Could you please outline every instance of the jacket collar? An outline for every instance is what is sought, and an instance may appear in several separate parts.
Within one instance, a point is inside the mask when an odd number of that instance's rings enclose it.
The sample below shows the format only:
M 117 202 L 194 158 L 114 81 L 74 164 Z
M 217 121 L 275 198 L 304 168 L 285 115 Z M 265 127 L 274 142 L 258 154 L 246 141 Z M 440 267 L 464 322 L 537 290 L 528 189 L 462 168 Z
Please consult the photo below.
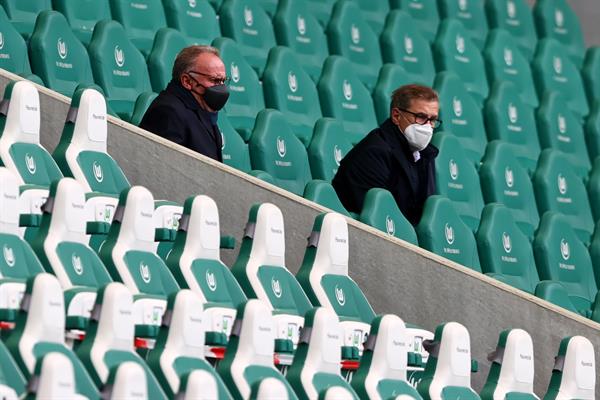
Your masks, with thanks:
M 192 110 L 197 111 L 204 111 L 200 106 L 190 91 L 186 90 L 179 82 L 175 80 L 171 80 L 165 90 L 170 93 L 171 93 L 180 99 L 186 107 Z
M 398 127 L 389 118 L 381 124 L 381 129 L 384 133 L 384 139 L 391 147 L 400 151 L 405 155 L 407 160 L 413 160 L 413 150 L 411 149 L 407 139 L 400 131 Z M 435 146 L 430 143 L 426 148 L 420 151 L 420 155 L 422 159 L 432 159 L 438 156 L 439 151 Z

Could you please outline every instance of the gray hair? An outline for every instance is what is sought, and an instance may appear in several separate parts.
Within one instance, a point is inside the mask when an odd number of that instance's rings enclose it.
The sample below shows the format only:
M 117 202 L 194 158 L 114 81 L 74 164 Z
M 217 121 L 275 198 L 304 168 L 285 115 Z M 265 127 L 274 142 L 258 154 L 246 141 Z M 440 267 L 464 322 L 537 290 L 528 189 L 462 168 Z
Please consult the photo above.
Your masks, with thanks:
M 175 80 L 179 80 L 183 74 L 189 71 L 198 56 L 202 54 L 207 53 L 213 54 L 220 57 L 220 54 L 218 49 L 214 47 L 205 45 L 195 45 L 184 48 L 180 51 L 175 59 L 172 71 L 172 78 Z
M 407 109 L 411 107 L 413 100 L 423 100 L 429 102 L 434 101 L 438 102 L 439 100 L 437 92 L 430 87 L 418 84 L 409 84 L 400 87 L 395 90 L 392 95 L 390 107 L 390 112 L 392 108 Z

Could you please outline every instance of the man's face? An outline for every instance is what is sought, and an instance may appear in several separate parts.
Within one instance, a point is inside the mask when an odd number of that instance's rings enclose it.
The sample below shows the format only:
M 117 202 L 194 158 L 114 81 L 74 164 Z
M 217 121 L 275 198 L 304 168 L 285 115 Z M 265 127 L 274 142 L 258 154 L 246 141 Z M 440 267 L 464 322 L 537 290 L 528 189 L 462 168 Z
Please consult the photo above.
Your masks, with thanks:
M 183 87 L 190 91 L 202 108 L 208 111 L 216 111 L 209 108 L 204 101 L 203 96 L 206 88 L 222 84 L 226 79 L 225 67 L 222 61 L 217 55 L 210 53 L 201 53 L 196 59 L 192 67 L 189 71 L 181 76 L 181 83 Z
M 412 124 L 422 124 L 429 123 L 432 127 L 436 127 L 435 121 L 437 120 L 439 113 L 439 103 L 436 101 L 427 101 L 419 99 L 411 101 L 411 106 L 403 110 L 394 107 L 391 112 L 391 121 L 399 128 L 401 132 L 404 132 L 407 127 Z

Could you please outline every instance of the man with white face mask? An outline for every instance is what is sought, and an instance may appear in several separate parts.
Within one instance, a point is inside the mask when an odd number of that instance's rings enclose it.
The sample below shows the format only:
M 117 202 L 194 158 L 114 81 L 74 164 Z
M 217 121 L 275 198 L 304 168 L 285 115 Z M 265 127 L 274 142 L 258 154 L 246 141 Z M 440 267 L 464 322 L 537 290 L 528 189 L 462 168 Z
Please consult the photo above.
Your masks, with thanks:
M 391 192 L 403 214 L 411 224 L 417 225 L 420 220 L 425 200 L 435 192 L 435 159 L 439 150 L 430 144 L 434 128 L 440 127 L 441 122 L 438 118 L 439 102 L 437 93 L 429 87 L 413 84 L 402 86 L 393 92 L 390 110 L 390 117 L 358 143 L 343 159 L 332 183 L 342 203 L 348 211 L 360 213 L 367 191 L 372 188 L 382 188 Z

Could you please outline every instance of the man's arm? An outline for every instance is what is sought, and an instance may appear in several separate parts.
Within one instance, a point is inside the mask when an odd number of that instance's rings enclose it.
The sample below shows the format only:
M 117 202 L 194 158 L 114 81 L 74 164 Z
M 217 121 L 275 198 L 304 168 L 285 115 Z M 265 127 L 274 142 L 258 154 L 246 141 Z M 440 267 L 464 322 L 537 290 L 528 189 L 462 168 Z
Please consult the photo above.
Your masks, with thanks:
M 178 144 L 185 145 L 185 133 L 186 127 L 184 122 L 175 108 L 169 105 L 160 104 L 154 107 L 151 106 L 144 116 L 139 126 L 142 128 Z

